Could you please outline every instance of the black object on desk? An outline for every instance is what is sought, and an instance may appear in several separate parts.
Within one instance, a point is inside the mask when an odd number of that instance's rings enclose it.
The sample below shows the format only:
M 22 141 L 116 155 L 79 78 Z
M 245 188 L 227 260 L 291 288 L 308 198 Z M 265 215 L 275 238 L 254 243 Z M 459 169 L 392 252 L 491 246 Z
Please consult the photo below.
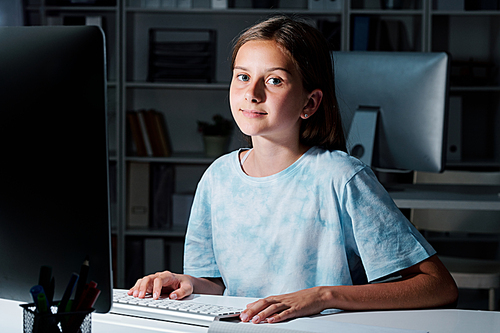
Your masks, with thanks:
M 40 265 L 52 266 L 52 275 L 57 283 L 63 283 L 62 288 L 55 288 L 54 299 L 60 300 L 70 272 L 78 272 L 84 258 L 88 254 L 92 267 L 87 280 L 98 281 L 101 294 L 95 307 L 97 313 L 108 312 L 111 306 L 112 286 L 109 213 L 107 138 L 105 42 L 102 30 L 94 26 L 54 26 L 50 27 L 0 27 L 0 107 L 2 119 L 0 123 L 0 148 L 4 163 L 0 164 L 0 297 L 23 302 L 32 302 L 29 291 L 37 282 Z M 48 272 L 43 274 L 41 281 L 49 299 L 52 282 L 47 282 Z
M 77 311 L 58 313 L 57 310 L 57 306 L 51 306 L 51 311 L 47 313 L 38 313 L 34 303 L 22 304 L 23 312 L 23 332 L 42 333 L 90 333 L 91 331 L 91 314 L 94 310 L 93 308 L 83 311 Z

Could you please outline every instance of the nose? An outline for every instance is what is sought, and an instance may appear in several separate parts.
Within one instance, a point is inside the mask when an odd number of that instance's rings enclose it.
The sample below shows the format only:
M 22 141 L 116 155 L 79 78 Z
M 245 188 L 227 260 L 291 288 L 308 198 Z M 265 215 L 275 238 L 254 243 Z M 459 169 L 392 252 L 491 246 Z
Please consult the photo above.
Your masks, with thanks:
M 263 102 L 265 98 L 264 87 L 264 83 L 259 80 L 256 80 L 249 85 L 245 93 L 245 100 L 246 100 L 252 103 L 258 103 Z

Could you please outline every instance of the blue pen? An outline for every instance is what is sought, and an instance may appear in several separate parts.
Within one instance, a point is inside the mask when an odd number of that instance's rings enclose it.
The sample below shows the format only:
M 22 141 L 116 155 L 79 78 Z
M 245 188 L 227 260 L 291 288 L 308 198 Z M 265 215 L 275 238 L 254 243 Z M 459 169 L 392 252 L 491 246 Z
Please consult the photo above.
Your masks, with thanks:
M 45 300 L 45 308 L 50 308 L 50 305 L 48 304 L 48 300 L 46 299 L 44 290 L 42 286 L 40 285 L 35 285 L 37 286 L 33 286 L 30 290 L 34 303 L 37 308 L 38 312 L 41 312 L 41 310 L 39 306 L 39 295 L 42 295 L 43 293 L 43 297 Z
M 58 307 L 58 313 L 60 313 L 65 312 L 70 298 L 73 292 L 73 290 L 79 277 L 79 275 L 75 273 L 73 273 L 67 286 L 60 303 Z

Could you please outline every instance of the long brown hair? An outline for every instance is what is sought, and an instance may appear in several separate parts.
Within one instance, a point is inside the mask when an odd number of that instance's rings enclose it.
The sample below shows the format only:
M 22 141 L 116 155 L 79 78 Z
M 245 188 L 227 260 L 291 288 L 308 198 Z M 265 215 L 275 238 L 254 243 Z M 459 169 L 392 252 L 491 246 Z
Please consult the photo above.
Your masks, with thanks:
M 231 69 L 234 69 L 236 56 L 242 45 L 249 41 L 258 40 L 272 40 L 279 44 L 291 57 L 302 78 L 303 87 L 309 92 L 319 88 L 323 93 L 323 99 L 317 111 L 309 118 L 302 121 L 300 132 L 300 142 L 309 146 L 319 146 L 325 149 L 347 151 L 343 128 L 335 91 L 333 67 L 328 43 L 320 32 L 305 21 L 301 19 L 284 15 L 279 15 L 272 17 L 249 28 L 242 33 L 234 44 L 231 62 Z

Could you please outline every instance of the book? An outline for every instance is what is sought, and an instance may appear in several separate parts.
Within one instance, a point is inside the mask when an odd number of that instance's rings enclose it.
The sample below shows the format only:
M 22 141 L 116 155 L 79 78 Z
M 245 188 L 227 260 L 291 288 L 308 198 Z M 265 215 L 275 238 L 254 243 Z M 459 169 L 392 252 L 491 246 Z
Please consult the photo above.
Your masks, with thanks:
M 174 176 L 175 178 L 175 170 L 174 165 L 158 163 L 153 163 L 151 166 L 151 213 L 152 215 L 150 219 L 151 227 L 163 229 L 172 227 L 172 214 L 173 210 L 172 205 L 172 195 L 174 191 L 175 183 Z
M 340 50 L 341 46 L 341 26 L 340 22 L 333 22 L 326 20 L 321 20 L 321 19 L 317 21 L 317 26 L 318 28 L 327 40 L 329 45 L 330 50 Z
M 142 115 L 144 120 L 147 133 L 148 139 L 150 143 L 152 151 L 152 156 L 157 157 L 167 157 L 171 155 L 170 142 L 162 114 L 152 109 L 150 110 L 142 110 L 138 112 Z
M 137 117 L 139 121 L 139 125 L 141 130 L 141 133 L 146 150 L 146 156 L 150 156 L 149 157 L 153 156 L 153 151 L 151 146 L 150 135 L 146 126 L 146 121 L 143 113 L 138 111 L 137 116 Z
M 375 49 L 379 51 L 411 51 L 412 47 L 411 47 L 406 27 L 402 21 L 398 20 L 385 19 L 379 21 L 377 31 L 376 42 Z
M 147 152 L 142 131 L 137 113 L 133 111 L 128 111 L 126 115 L 127 121 L 132 139 L 133 146 L 131 150 L 133 152 L 138 156 L 147 156 Z
M 157 135 L 157 139 L 159 140 L 159 144 L 160 156 L 166 157 L 171 156 L 172 152 L 171 143 L 167 128 L 166 123 L 162 114 L 158 112 L 154 112 L 154 125 L 158 134 Z
M 150 205 L 149 200 L 149 188 L 150 168 L 149 163 L 135 162 L 131 162 L 128 166 L 128 173 L 127 192 L 128 196 L 127 205 L 127 227 L 136 228 L 145 228 L 149 227 L 149 219 L 150 215 L 149 208 Z
M 354 16 L 354 24 L 352 40 L 352 51 L 367 51 L 369 48 L 370 26 L 370 16 Z
M 130 154 L 134 154 L 143 157 L 167 157 L 171 155 L 171 146 L 167 128 L 163 115 L 159 112 L 152 109 L 150 110 L 128 111 L 127 115 L 130 137 L 131 135 L 133 145 L 129 151 Z

